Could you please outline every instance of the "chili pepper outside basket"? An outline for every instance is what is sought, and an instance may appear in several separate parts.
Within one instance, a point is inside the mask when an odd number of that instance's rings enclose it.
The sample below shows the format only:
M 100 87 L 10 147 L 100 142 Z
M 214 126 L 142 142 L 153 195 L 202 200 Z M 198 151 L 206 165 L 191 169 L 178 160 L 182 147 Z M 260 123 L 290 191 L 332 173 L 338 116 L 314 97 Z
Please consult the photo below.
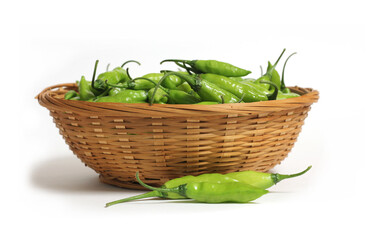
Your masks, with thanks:
M 77 84 L 61 84 L 46 88 L 37 97 L 40 104 L 48 109 L 60 133 L 75 155 L 87 166 L 99 173 L 102 182 L 125 188 L 143 189 L 135 180 L 135 174 L 138 170 L 144 182 L 154 186 L 159 186 L 171 179 L 187 175 L 196 175 L 215 172 L 224 173 L 247 170 L 268 171 L 283 160 L 288 155 L 297 139 L 312 104 L 318 101 L 319 92 L 309 88 L 291 87 L 292 92 L 299 93 L 300 97 L 281 100 L 245 103 L 206 105 L 155 104 L 151 106 L 145 103 L 134 104 L 112 103 L 101 103 L 81 101 L 65 100 L 63 95 L 70 90 L 77 90 Z

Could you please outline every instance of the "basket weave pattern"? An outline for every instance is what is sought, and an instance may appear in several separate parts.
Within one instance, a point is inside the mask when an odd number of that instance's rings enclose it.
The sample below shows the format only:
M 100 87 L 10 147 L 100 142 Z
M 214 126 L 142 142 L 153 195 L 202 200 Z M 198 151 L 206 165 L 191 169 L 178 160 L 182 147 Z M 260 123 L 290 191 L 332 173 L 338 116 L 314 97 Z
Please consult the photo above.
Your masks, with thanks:
M 267 171 L 282 161 L 288 154 L 296 141 L 312 104 L 318 100 L 318 91 L 296 87 L 291 88 L 292 91 L 301 94 L 301 97 L 282 100 L 248 103 L 208 105 L 191 105 L 157 104 L 151 106 L 144 104 L 99 103 L 67 100 L 63 99 L 64 94 L 71 89 L 77 90 L 77 86 L 73 84 L 62 84 L 46 88 L 37 97 L 41 105 L 49 109 L 55 123 L 66 142 L 75 155 L 88 166 L 100 174 L 100 181 L 121 187 L 141 189 L 134 179 L 135 172 L 139 171 L 142 179 L 147 183 L 155 186 L 159 186 L 170 179 L 187 175 L 194 175 L 215 172 L 224 173 L 248 170 Z

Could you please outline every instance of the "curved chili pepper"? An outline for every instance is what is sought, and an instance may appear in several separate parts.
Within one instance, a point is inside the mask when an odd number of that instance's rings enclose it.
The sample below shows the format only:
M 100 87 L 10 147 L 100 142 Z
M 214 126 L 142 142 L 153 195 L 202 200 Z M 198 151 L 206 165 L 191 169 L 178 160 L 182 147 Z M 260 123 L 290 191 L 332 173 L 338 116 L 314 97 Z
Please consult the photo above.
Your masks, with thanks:
M 177 64 L 178 66 L 183 68 L 187 70 L 187 71 L 191 71 L 197 74 L 204 73 L 212 73 L 225 76 L 228 77 L 240 77 L 245 76 L 251 73 L 251 71 L 240 68 L 237 67 L 228 63 L 218 61 L 214 60 L 190 60 L 170 59 L 165 59 L 167 60 L 163 60 L 160 64 L 164 63 L 165 62 L 173 62 Z M 186 64 L 190 66 L 188 68 Z

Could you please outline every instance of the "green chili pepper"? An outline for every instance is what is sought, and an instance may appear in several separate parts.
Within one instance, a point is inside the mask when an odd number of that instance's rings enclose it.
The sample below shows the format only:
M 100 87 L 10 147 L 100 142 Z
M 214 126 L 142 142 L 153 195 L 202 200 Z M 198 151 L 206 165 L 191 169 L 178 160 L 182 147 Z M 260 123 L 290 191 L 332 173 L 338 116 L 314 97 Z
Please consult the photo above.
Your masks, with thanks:
M 222 203 L 229 202 L 242 203 L 246 203 L 254 200 L 269 192 L 267 190 L 263 189 L 251 186 L 251 185 L 238 182 L 222 183 L 200 182 L 192 182 L 185 184 L 180 185 L 174 188 L 156 188 L 148 185 L 142 182 L 137 171 L 136 176 L 137 180 L 142 186 L 154 191 L 157 191 L 161 193 L 175 193 L 190 199 L 193 199 L 199 202 L 208 203 Z
M 82 76 L 80 81 L 79 82 L 79 89 L 80 99 L 83 100 L 87 100 L 91 99 L 95 97 L 94 93 L 91 91 L 89 83 L 86 80 L 84 76 Z
M 145 90 L 147 91 L 155 87 L 156 83 L 154 80 L 149 81 L 150 79 L 142 77 L 137 77 L 139 78 L 131 79 L 130 81 L 122 83 L 114 84 L 107 83 L 107 85 L 112 87 L 115 88 L 126 88 L 136 90 Z
M 170 89 L 177 89 L 177 87 L 183 83 L 183 80 L 177 76 L 173 75 L 169 75 L 162 83 L 162 86 L 167 88 Z M 164 73 L 152 73 L 142 76 L 145 78 L 147 78 L 157 82 L 164 76 Z M 179 73 L 187 74 L 188 73 L 182 72 Z
M 218 61 L 214 60 L 188 60 L 170 59 L 166 59 L 161 62 L 161 64 L 165 62 L 173 62 L 177 64 L 178 66 L 183 68 L 189 71 L 193 72 L 197 74 L 202 73 L 212 73 L 225 76 L 228 77 L 240 77 L 245 76 L 251 73 L 251 71 L 240 68 L 239 68 L 228 63 Z M 187 63 L 189 66 L 188 68 L 186 65 Z
M 126 61 L 128 62 L 123 63 L 121 67 L 118 67 L 111 71 L 108 71 L 109 64 L 107 67 L 107 71 L 103 73 L 100 74 L 97 79 L 95 78 L 98 64 L 100 60 L 96 60 L 93 73 L 92 80 L 90 84 L 91 88 L 91 90 L 95 95 L 96 96 L 102 96 L 102 95 L 107 89 L 107 83 L 116 84 L 122 82 L 128 81 L 130 78 L 128 71 L 123 69 L 123 66 L 131 62 L 135 62 L 140 65 L 140 63 L 136 61 L 132 60 Z
M 263 94 L 267 95 L 267 96 L 273 93 L 273 91 L 268 89 L 267 84 L 263 84 L 261 83 L 255 82 L 251 80 L 246 80 L 239 83 L 243 84 L 248 85 L 253 88 L 257 89 L 257 91 L 261 92 Z M 256 81 L 256 79 L 254 80 Z
M 287 175 L 275 173 L 267 173 L 252 171 L 234 172 L 226 174 L 224 175 L 237 180 L 242 183 L 249 184 L 256 187 L 264 189 L 266 189 L 272 186 L 285 179 L 292 178 L 303 175 L 304 174 L 311 169 L 312 166 L 309 166 L 308 168 L 301 172 L 293 174 Z
M 181 78 L 187 82 L 192 88 L 201 98 L 202 101 L 213 101 L 221 103 L 222 101 L 222 96 L 224 99 L 226 104 L 227 103 L 235 103 L 239 102 L 239 98 L 233 94 L 219 87 L 214 84 L 202 79 L 198 76 L 194 75 L 189 75 L 181 74 L 177 72 L 167 72 L 158 83 L 156 87 L 156 89 L 157 89 L 164 79 L 170 75 L 175 75 Z M 149 103 L 152 104 L 152 102 Z
M 110 102 L 129 103 L 145 103 L 147 98 L 147 94 L 146 91 L 142 90 L 123 89 L 116 94 L 115 95 L 99 97 L 94 101 L 97 102 Z
M 167 103 L 176 104 L 194 104 L 200 102 L 200 99 L 193 95 L 185 92 L 181 90 L 170 89 L 169 91 L 168 89 L 169 102 Z
M 108 71 L 100 74 L 97 78 L 97 80 L 107 81 L 108 83 L 112 84 L 116 84 L 121 82 L 125 82 L 130 80 L 130 77 L 127 70 L 123 69 L 123 68 L 127 63 L 134 62 L 138 64 L 138 65 L 142 65 L 140 63 L 134 60 L 129 60 L 124 63 L 119 67 L 114 68 L 112 71 Z
M 291 98 L 297 97 L 301 96 L 299 94 L 290 92 L 284 93 L 280 91 L 279 90 L 276 100 L 279 100 Z
M 139 77 L 132 80 L 128 81 L 128 88 L 134 89 L 137 90 L 148 90 L 154 87 L 161 80 L 164 75 L 164 73 L 151 73 L 143 76 L 144 77 Z M 183 83 L 183 80 L 177 76 L 173 75 L 171 75 L 167 77 L 162 81 L 162 86 L 167 88 L 170 89 L 177 89 L 178 86 Z M 184 72 L 178 72 L 182 74 L 187 74 Z M 151 81 L 148 80 L 153 80 Z
M 265 101 L 273 98 L 272 94 L 268 95 L 263 92 L 260 91 L 260 90 L 255 84 L 251 83 L 242 84 L 231 79 L 220 75 L 212 74 L 200 74 L 201 78 L 206 80 L 216 85 L 221 88 L 226 90 L 230 92 L 236 96 L 242 98 L 244 102 L 250 102 Z
M 117 94 L 124 89 L 125 89 L 129 86 L 128 85 L 127 83 L 119 83 L 115 85 L 108 84 L 109 87 L 111 87 L 108 93 L 109 96 L 113 96 Z
M 280 88 L 283 93 L 290 93 L 290 89 L 286 87 L 284 79 L 285 68 L 288 60 L 291 59 L 289 58 L 297 53 L 295 52 L 290 55 L 289 56 L 286 60 L 283 67 L 282 73 L 281 84 L 281 88 Z
M 78 96 L 78 94 L 75 90 L 71 90 L 69 91 L 64 95 L 64 99 L 69 100 L 73 98 Z
M 196 183 L 200 182 L 219 183 L 228 183 L 237 182 L 239 181 L 227 176 L 222 174 L 214 173 L 204 174 L 195 176 L 190 175 L 178 178 L 173 179 L 168 181 L 161 186 L 161 188 L 174 188 L 184 184 L 195 182 Z M 111 202 L 106 204 L 106 206 L 109 206 L 125 202 L 144 198 L 155 197 L 159 197 L 171 199 L 183 199 L 186 197 L 177 193 L 167 192 L 152 191 L 144 194 L 137 195 L 132 197 L 122 199 Z
M 181 90 L 191 95 L 192 95 L 197 98 L 200 99 L 200 96 L 192 89 L 188 83 L 184 81 L 184 82 L 175 89 L 180 90 Z

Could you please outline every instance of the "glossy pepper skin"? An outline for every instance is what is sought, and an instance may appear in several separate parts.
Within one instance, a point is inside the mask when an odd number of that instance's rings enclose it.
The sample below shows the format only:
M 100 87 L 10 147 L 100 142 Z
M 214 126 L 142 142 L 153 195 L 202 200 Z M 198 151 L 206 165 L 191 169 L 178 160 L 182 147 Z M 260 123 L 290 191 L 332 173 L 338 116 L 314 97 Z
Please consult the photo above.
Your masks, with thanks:
M 167 88 L 170 89 L 177 89 L 177 87 L 183 83 L 183 80 L 177 76 L 173 75 L 169 75 L 162 83 L 162 86 Z M 162 78 L 164 75 L 164 73 L 151 73 L 143 76 L 145 78 L 147 78 L 152 80 L 155 82 L 159 82 Z
M 177 90 L 181 90 L 191 95 L 192 95 L 197 98 L 200 99 L 200 97 L 190 86 L 187 82 L 183 82 L 183 83 L 179 85 L 176 89 Z
M 125 82 L 131 79 L 129 77 L 127 74 L 126 70 L 120 67 L 118 67 L 110 71 L 109 71 L 99 74 L 96 81 L 99 80 L 106 82 L 106 81 L 111 84 L 117 84 L 121 82 Z
M 71 90 L 69 91 L 64 95 L 64 99 L 69 100 L 73 98 L 78 96 L 79 95 L 75 90 Z
M 200 99 L 190 94 L 180 90 L 170 89 L 165 88 L 161 86 L 158 87 L 160 88 L 152 88 L 148 93 L 148 101 L 152 103 L 159 103 L 157 99 L 157 95 L 159 99 L 160 96 L 167 96 L 168 101 L 161 103 L 180 104 L 194 104 L 200 102 Z
M 157 92 L 155 93 L 153 102 L 156 103 L 164 104 L 168 102 L 168 94 L 162 89 L 157 89 Z M 149 90 L 147 94 L 148 96 L 148 101 L 150 100 L 153 95 L 155 88 L 153 88 Z
M 287 93 L 279 92 L 277 96 L 276 100 L 288 99 L 290 98 L 299 97 L 300 95 L 296 93 L 289 92 Z
M 272 186 L 285 179 L 292 178 L 303 175 L 304 174 L 311 169 L 312 166 L 309 166 L 308 168 L 301 172 L 293 174 L 285 175 L 286 174 L 270 173 L 264 173 L 262 172 L 250 171 L 234 172 L 226 174 L 225 175 L 242 183 L 249 184 L 256 187 L 264 189 L 266 189 Z
M 146 91 L 142 90 L 123 89 L 116 94 L 111 96 L 107 96 L 99 97 L 94 101 L 97 102 L 109 102 L 128 103 L 145 103 L 147 98 L 147 94 Z
M 92 99 L 96 96 L 94 94 L 91 90 L 91 87 L 88 82 L 85 78 L 86 77 L 82 76 L 79 82 L 79 91 L 80 99 L 84 101 Z
M 204 174 L 196 176 L 194 176 L 190 175 L 178 178 L 173 179 L 165 183 L 162 187 L 163 188 L 174 188 L 184 184 L 195 182 L 196 183 L 202 182 L 217 183 L 229 183 L 238 182 L 238 180 L 237 180 L 225 175 L 216 173 L 213 173 L 209 174 Z M 159 196 L 166 198 L 173 199 L 177 199 L 184 198 L 186 197 L 176 193 L 171 192 L 169 193 L 160 193 L 161 195 Z
M 251 73 L 251 71 L 240 68 L 235 66 L 228 63 L 223 62 L 214 60 L 188 60 L 170 59 L 166 59 L 161 62 L 161 64 L 165 62 L 173 62 L 177 64 L 178 66 L 183 68 L 187 70 L 187 71 L 191 71 L 197 74 L 204 73 L 212 73 L 225 76 L 228 77 L 240 77 L 245 76 Z M 189 66 L 188 68 L 186 65 L 187 63 Z
M 219 87 L 214 84 L 202 79 L 199 77 L 195 75 L 188 75 L 182 74 L 175 72 L 169 72 L 165 74 L 165 76 L 159 81 L 158 85 L 162 82 L 163 79 L 170 75 L 175 75 L 181 78 L 187 82 L 192 88 L 200 97 L 202 102 L 203 101 L 210 101 L 222 103 L 224 98 L 224 103 L 236 103 L 240 101 L 238 97 L 231 93 Z M 156 88 L 159 87 L 159 86 L 156 86 Z
M 131 79 L 127 71 L 128 70 L 123 69 L 123 68 L 127 63 L 134 62 L 138 64 L 138 65 L 142 65 L 140 63 L 134 60 L 130 60 L 125 62 L 119 67 L 114 68 L 112 71 L 107 71 L 103 73 L 100 74 L 97 78 L 97 80 L 102 80 L 100 81 L 106 82 L 106 81 L 111 84 L 117 84 L 123 82 L 129 81 Z
M 137 77 L 139 78 L 132 79 L 128 81 L 123 83 L 113 84 L 108 83 L 109 86 L 117 89 L 124 88 L 126 88 L 134 90 L 145 90 L 147 91 L 155 87 L 157 83 L 157 82 L 148 78 L 142 77 Z
M 169 102 L 167 103 L 174 104 L 194 104 L 200 102 L 200 99 L 196 97 L 195 96 L 180 90 L 170 89 L 169 91 L 168 89 Z
M 239 83 L 243 84 L 248 85 L 251 87 L 255 88 L 260 92 L 263 94 L 266 94 L 267 96 L 273 92 L 274 91 L 269 90 L 267 86 L 263 84 L 257 83 L 259 82 L 255 82 L 252 80 L 245 80 Z
M 240 82 L 235 81 L 231 79 L 220 75 L 212 74 L 200 74 L 201 78 L 212 83 L 225 90 L 230 92 L 236 96 L 240 98 L 243 97 L 243 101 L 246 102 L 253 102 L 264 101 L 268 100 L 267 94 L 265 93 L 260 91 L 258 87 L 254 84 L 249 84 L 251 83 L 244 84 Z
M 244 79 L 241 77 L 229 77 L 230 79 L 236 81 L 237 82 L 241 82 L 245 80 L 246 79 Z
M 254 187 L 248 184 L 237 182 L 222 183 L 200 182 L 192 182 L 180 185 L 174 188 L 155 188 L 148 185 L 142 182 L 137 172 L 136 176 L 137 180 L 142 186 L 154 191 L 157 191 L 161 193 L 175 193 L 190 199 L 193 199 L 199 202 L 208 203 L 224 203 L 228 202 L 241 203 L 246 203 L 254 200 L 269 192 L 267 190 Z

